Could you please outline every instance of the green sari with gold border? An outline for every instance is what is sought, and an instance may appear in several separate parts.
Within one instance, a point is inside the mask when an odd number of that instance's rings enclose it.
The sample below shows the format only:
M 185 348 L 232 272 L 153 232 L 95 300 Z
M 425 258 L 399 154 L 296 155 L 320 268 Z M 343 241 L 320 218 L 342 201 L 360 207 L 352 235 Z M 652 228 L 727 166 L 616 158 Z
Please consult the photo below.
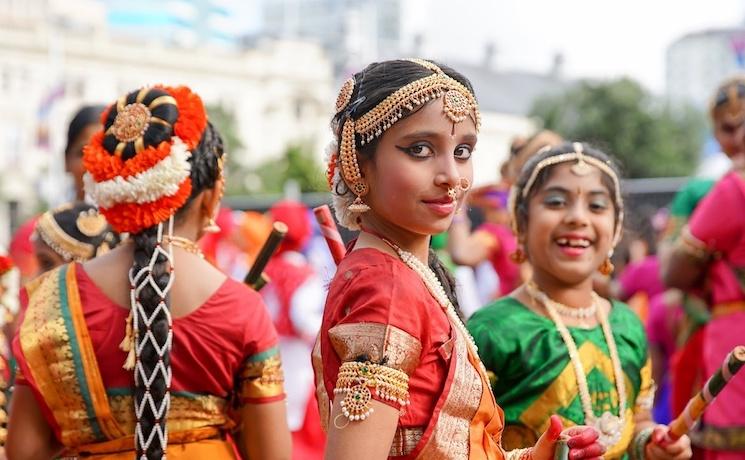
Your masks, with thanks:
M 474 313 L 467 325 L 479 348 L 479 354 L 488 371 L 497 402 L 504 410 L 506 427 L 503 436 L 503 444 L 506 450 L 532 446 L 548 425 L 549 416 L 559 414 L 565 426 L 585 424 L 585 417 L 582 407 L 576 379 L 567 348 L 553 322 L 548 318 L 536 314 L 514 298 L 504 297 Z M 624 303 L 614 302 L 608 319 L 615 339 L 625 378 L 627 397 L 625 424 L 620 441 L 608 449 L 605 458 L 626 458 L 626 450 L 633 437 L 634 426 L 633 417 L 637 410 L 651 406 L 653 394 L 653 385 L 644 328 L 638 317 Z M 576 344 L 584 367 L 595 415 L 608 411 L 615 415 L 619 414 L 619 404 L 612 364 L 602 328 L 598 326 L 588 329 L 569 327 L 570 332 Z

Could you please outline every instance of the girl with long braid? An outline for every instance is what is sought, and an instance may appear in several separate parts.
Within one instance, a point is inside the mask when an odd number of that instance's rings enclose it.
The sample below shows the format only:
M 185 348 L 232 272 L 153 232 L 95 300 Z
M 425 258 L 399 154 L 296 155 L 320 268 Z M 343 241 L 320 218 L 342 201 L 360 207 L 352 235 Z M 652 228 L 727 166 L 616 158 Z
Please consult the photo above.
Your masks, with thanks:
M 501 447 L 502 411 L 496 404 L 472 340 L 459 318 L 452 279 L 429 247 L 431 235 L 446 231 L 473 178 L 471 156 L 476 144 L 480 117 L 472 87 L 466 78 L 449 68 L 422 59 L 377 62 L 351 77 L 340 90 L 333 122 L 336 138 L 330 147 L 328 176 L 338 220 L 349 229 L 362 231 L 341 263 L 329 288 L 319 339 L 313 354 L 321 421 L 328 433 L 326 459 L 520 459 L 551 460 L 562 428 L 558 417 L 534 447 L 507 452 Z M 568 433 L 571 459 L 594 458 L 602 454 L 595 430 L 578 428 Z
M 185 87 L 141 88 L 123 96 L 103 113 L 103 130 L 94 135 L 84 152 L 85 187 L 115 231 L 130 233 L 129 241 L 90 262 L 68 264 L 47 273 L 31 288 L 26 313 L 13 347 L 21 372 L 13 398 L 8 445 L 10 458 L 52 458 L 58 455 L 113 459 L 171 459 L 236 458 L 236 448 L 251 459 L 289 458 L 290 438 L 285 419 L 283 384 L 275 331 L 259 295 L 242 284 L 231 280 L 202 258 L 196 240 L 212 229 L 224 186 L 222 139 L 207 119 L 200 97 Z

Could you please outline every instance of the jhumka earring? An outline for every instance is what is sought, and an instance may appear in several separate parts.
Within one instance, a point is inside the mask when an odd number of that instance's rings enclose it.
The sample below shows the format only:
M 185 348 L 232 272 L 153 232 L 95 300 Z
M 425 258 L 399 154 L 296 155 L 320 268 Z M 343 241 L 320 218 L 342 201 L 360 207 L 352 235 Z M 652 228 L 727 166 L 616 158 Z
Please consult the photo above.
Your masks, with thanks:
M 221 202 L 224 195 L 225 179 L 224 173 L 225 175 L 224 167 L 227 153 L 223 153 L 221 156 L 217 156 L 218 176 L 218 182 L 217 187 L 219 187 L 218 210 L 219 208 L 219 202 Z M 214 217 L 209 219 L 209 220 L 207 225 L 202 229 L 206 233 L 218 233 L 221 231 L 221 227 L 217 224 Z
M 523 250 L 519 245 L 509 256 L 510 260 L 517 264 L 521 264 L 527 261 L 527 256 Z
M 206 233 L 218 233 L 222 230 L 221 229 L 217 224 L 214 218 L 210 218 L 207 225 L 202 230 Z
M 611 256 L 612 258 L 613 251 L 610 251 L 608 255 L 604 261 L 602 263 L 598 269 L 600 273 L 606 276 L 610 276 L 613 272 L 615 267 L 611 261 Z

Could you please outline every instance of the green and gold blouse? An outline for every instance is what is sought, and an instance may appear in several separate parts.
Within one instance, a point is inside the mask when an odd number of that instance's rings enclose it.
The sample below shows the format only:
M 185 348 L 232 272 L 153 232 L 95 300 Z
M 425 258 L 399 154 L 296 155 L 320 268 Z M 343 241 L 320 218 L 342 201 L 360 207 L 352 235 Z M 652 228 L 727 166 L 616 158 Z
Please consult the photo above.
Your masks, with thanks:
M 488 371 L 495 397 L 504 411 L 506 427 L 503 437 L 504 448 L 511 449 L 532 446 L 548 425 L 549 416 L 558 413 L 566 427 L 586 423 L 574 370 L 565 344 L 551 319 L 537 314 L 512 297 L 506 297 L 492 303 L 475 313 L 468 322 L 468 327 L 478 346 L 480 356 Z M 625 458 L 627 449 L 633 437 L 635 411 L 650 408 L 653 397 L 653 385 L 644 328 L 638 317 L 625 304 L 614 301 L 608 319 L 617 347 L 624 375 L 628 403 L 624 412 L 625 422 L 620 441 L 608 449 L 604 458 Z M 612 363 L 602 328 L 598 326 L 591 328 L 568 327 L 577 346 L 587 379 L 594 413 L 599 417 L 606 411 L 619 416 L 619 403 Z

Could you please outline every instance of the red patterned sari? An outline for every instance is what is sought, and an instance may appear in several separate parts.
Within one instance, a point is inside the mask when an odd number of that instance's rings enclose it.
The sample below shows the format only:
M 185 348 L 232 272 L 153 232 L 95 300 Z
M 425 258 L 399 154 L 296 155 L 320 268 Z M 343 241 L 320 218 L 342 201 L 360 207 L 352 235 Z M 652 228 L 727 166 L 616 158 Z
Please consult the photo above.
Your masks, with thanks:
M 115 304 L 98 289 L 79 264 L 70 264 L 51 271 L 27 286 L 29 297 L 24 319 L 13 344 L 20 371 L 16 384 L 30 387 L 56 437 L 65 448 L 65 455 L 86 455 L 108 459 L 131 458 L 133 454 L 135 418 L 133 402 L 134 374 L 121 368 L 127 354 L 117 346 L 123 341 L 128 310 Z M 243 403 L 264 403 L 284 399 L 276 332 L 258 294 L 237 282 L 227 279 L 205 303 L 189 315 L 173 320 L 171 408 L 168 417 L 169 443 L 167 454 L 170 458 L 236 458 L 230 434 L 236 423 L 230 415 Z
M 321 332 L 313 356 L 319 406 L 323 425 L 327 426 L 340 367 L 343 363 L 362 359 L 403 371 L 409 376 L 408 389 L 410 403 L 401 414 L 388 457 L 404 459 L 503 459 L 504 452 L 499 444 L 504 415 L 495 402 L 478 357 L 471 353 L 467 340 L 452 323 L 416 273 L 398 259 L 374 249 L 359 249 L 348 254 L 341 263 L 330 286 Z M 401 409 L 400 404 L 377 397 L 380 402 Z

